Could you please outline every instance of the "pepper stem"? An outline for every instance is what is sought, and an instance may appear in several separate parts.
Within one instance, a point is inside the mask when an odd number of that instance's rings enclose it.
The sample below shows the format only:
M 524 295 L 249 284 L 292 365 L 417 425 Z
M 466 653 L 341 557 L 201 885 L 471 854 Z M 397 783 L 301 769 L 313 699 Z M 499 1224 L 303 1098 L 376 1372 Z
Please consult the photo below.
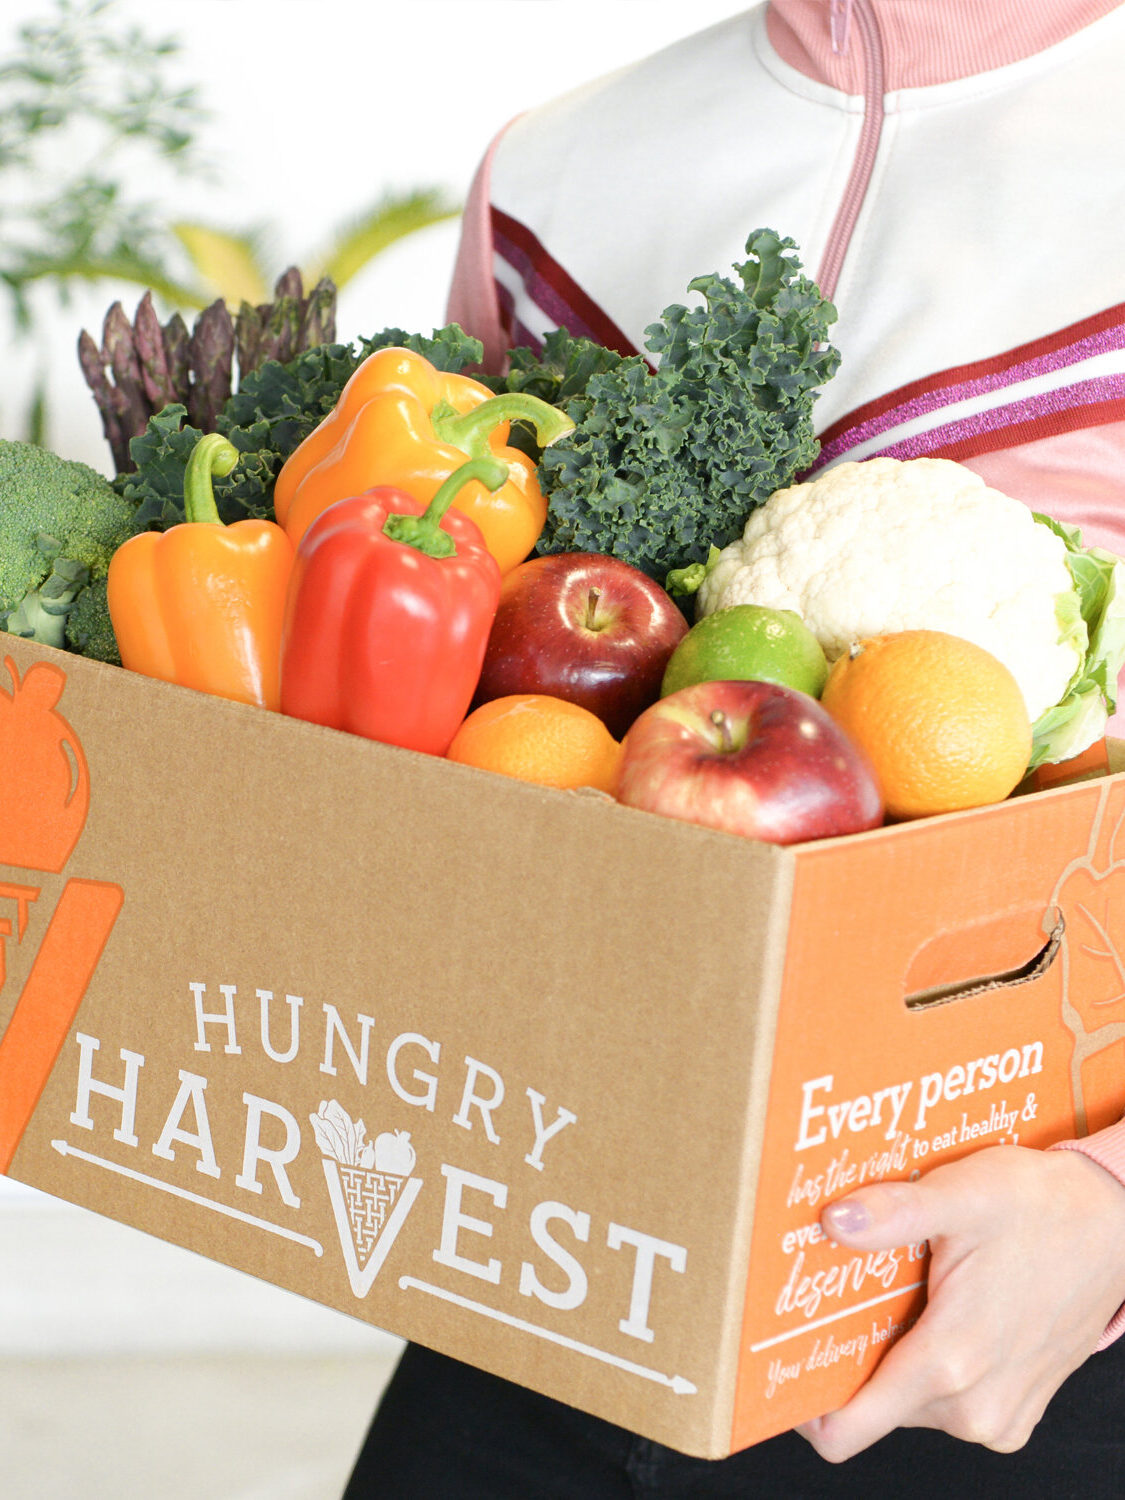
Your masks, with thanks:
M 563 411 L 538 398 L 522 392 L 511 392 L 492 397 L 465 413 L 458 413 L 449 403 L 442 403 L 430 414 L 435 434 L 439 440 L 461 449 L 471 457 L 486 457 L 489 452 L 489 439 L 493 431 L 505 422 L 522 421 L 533 426 L 540 447 L 549 446 L 574 428 L 575 424 Z
M 446 558 L 456 554 L 456 544 L 453 537 L 441 528 L 440 523 L 453 501 L 467 483 L 478 479 L 490 492 L 499 489 L 508 479 L 509 467 L 497 458 L 479 457 L 471 459 L 450 474 L 439 488 L 421 515 L 394 513 L 388 514 L 383 527 L 384 534 L 433 558 Z
M 185 520 L 192 523 L 223 524 L 214 497 L 212 479 L 214 475 L 225 476 L 233 470 L 242 455 L 222 434 L 210 433 L 200 438 L 189 455 L 184 478 L 184 502 Z

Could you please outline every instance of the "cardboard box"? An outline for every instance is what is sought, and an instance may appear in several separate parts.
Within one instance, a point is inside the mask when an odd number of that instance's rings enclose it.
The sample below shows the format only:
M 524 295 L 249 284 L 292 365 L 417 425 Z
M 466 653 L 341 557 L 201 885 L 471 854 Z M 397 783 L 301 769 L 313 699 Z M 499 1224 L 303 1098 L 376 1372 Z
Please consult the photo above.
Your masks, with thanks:
M 815 1228 L 821 1206 L 857 1183 L 908 1174 L 1000 1140 L 1039 1145 L 1107 1123 L 1124 1108 L 1125 775 L 1111 774 L 969 813 L 783 849 L 625 809 L 599 794 L 557 793 L 210 698 L 5 637 L 0 703 L 0 1168 L 22 1181 L 527 1385 L 693 1454 L 722 1456 L 841 1403 L 919 1311 L 924 1247 L 861 1256 L 831 1247 Z

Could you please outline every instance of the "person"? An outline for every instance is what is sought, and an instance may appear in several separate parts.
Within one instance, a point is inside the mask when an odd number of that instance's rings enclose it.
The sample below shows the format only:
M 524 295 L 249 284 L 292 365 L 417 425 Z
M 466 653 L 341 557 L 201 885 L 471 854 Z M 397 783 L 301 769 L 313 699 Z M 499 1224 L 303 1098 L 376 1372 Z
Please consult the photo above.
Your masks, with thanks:
M 1082 529 L 1084 540 L 1125 555 L 1125 180 L 1122 167 L 1125 5 L 1111 0 L 771 0 L 515 119 L 485 154 L 466 208 L 448 315 L 483 340 L 487 368 L 561 325 L 627 353 L 644 350 L 644 328 L 699 275 L 740 261 L 749 230 L 767 225 L 790 237 L 839 316 L 832 335 L 843 359 L 816 406 L 821 464 L 880 453 L 956 457 L 1007 493 Z M 908 1487 L 915 1496 L 1116 1496 L 1125 1473 L 1125 1122 L 1053 1150 L 990 1146 L 911 1181 L 871 1184 L 826 1207 L 822 1226 L 837 1243 L 865 1250 L 930 1241 L 926 1310 L 843 1408 L 721 1461 L 690 1458 L 417 1346 L 408 1346 L 356 1462 L 346 1499 L 538 1500 L 542 1497 L 881 1496 Z

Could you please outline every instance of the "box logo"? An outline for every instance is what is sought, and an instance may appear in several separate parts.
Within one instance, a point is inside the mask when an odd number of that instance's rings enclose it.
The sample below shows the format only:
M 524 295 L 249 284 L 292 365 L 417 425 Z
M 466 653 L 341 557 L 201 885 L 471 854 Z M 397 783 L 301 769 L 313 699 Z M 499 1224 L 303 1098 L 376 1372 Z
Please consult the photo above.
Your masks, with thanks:
M 1086 849 L 1062 870 L 1051 901 L 1066 921 L 1061 955 L 1062 973 L 1061 1017 L 1074 1042 L 1070 1066 L 1076 1132 L 1081 1135 L 1110 1122 L 1107 1118 L 1091 1120 L 1090 1098 L 1120 1100 L 1125 1078 L 1125 887 L 1125 813 L 1119 784 L 1108 784 L 1102 791 Z
M 72 854 L 86 822 L 90 798 L 90 777 L 81 742 L 56 708 L 66 683 L 66 672 L 50 662 L 34 662 L 21 679 L 11 658 L 4 659 L 12 689 L 0 685 L 0 866 L 58 875 Z M 0 1036 L 0 1174 L 6 1173 L 68 1033 L 123 902 L 122 888 L 112 883 L 73 878 L 64 885 L 6 1030 Z M 43 888 L 28 881 L 0 881 L 0 994 L 7 977 L 6 944 L 25 941 L 33 908 Z
M 89 773 L 81 742 L 56 708 L 66 683 L 66 673 L 52 662 L 34 662 L 21 680 L 12 659 L 3 660 L 13 686 L 10 692 L 0 682 L 0 864 L 57 873 L 61 872 L 79 839 L 87 817 L 90 793 Z

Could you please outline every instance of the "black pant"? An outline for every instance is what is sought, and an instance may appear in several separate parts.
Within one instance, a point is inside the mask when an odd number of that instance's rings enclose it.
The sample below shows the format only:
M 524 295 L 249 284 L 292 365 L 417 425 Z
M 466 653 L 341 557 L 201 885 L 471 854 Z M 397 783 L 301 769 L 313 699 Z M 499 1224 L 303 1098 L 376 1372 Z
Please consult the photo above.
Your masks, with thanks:
M 343 1500 L 727 1500 L 821 1500 L 882 1500 L 905 1495 L 911 1500 L 1116 1500 L 1125 1496 L 1125 1338 L 1089 1361 L 1062 1386 L 1028 1444 L 1016 1454 L 1002 1455 L 922 1429 L 899 1430 L 842 1466 L 826 1464 L 802 1438 L 788 1432 L 719 1462 L 692 1458 L 417 1346 L 409 1345 L 379 1407 Z

